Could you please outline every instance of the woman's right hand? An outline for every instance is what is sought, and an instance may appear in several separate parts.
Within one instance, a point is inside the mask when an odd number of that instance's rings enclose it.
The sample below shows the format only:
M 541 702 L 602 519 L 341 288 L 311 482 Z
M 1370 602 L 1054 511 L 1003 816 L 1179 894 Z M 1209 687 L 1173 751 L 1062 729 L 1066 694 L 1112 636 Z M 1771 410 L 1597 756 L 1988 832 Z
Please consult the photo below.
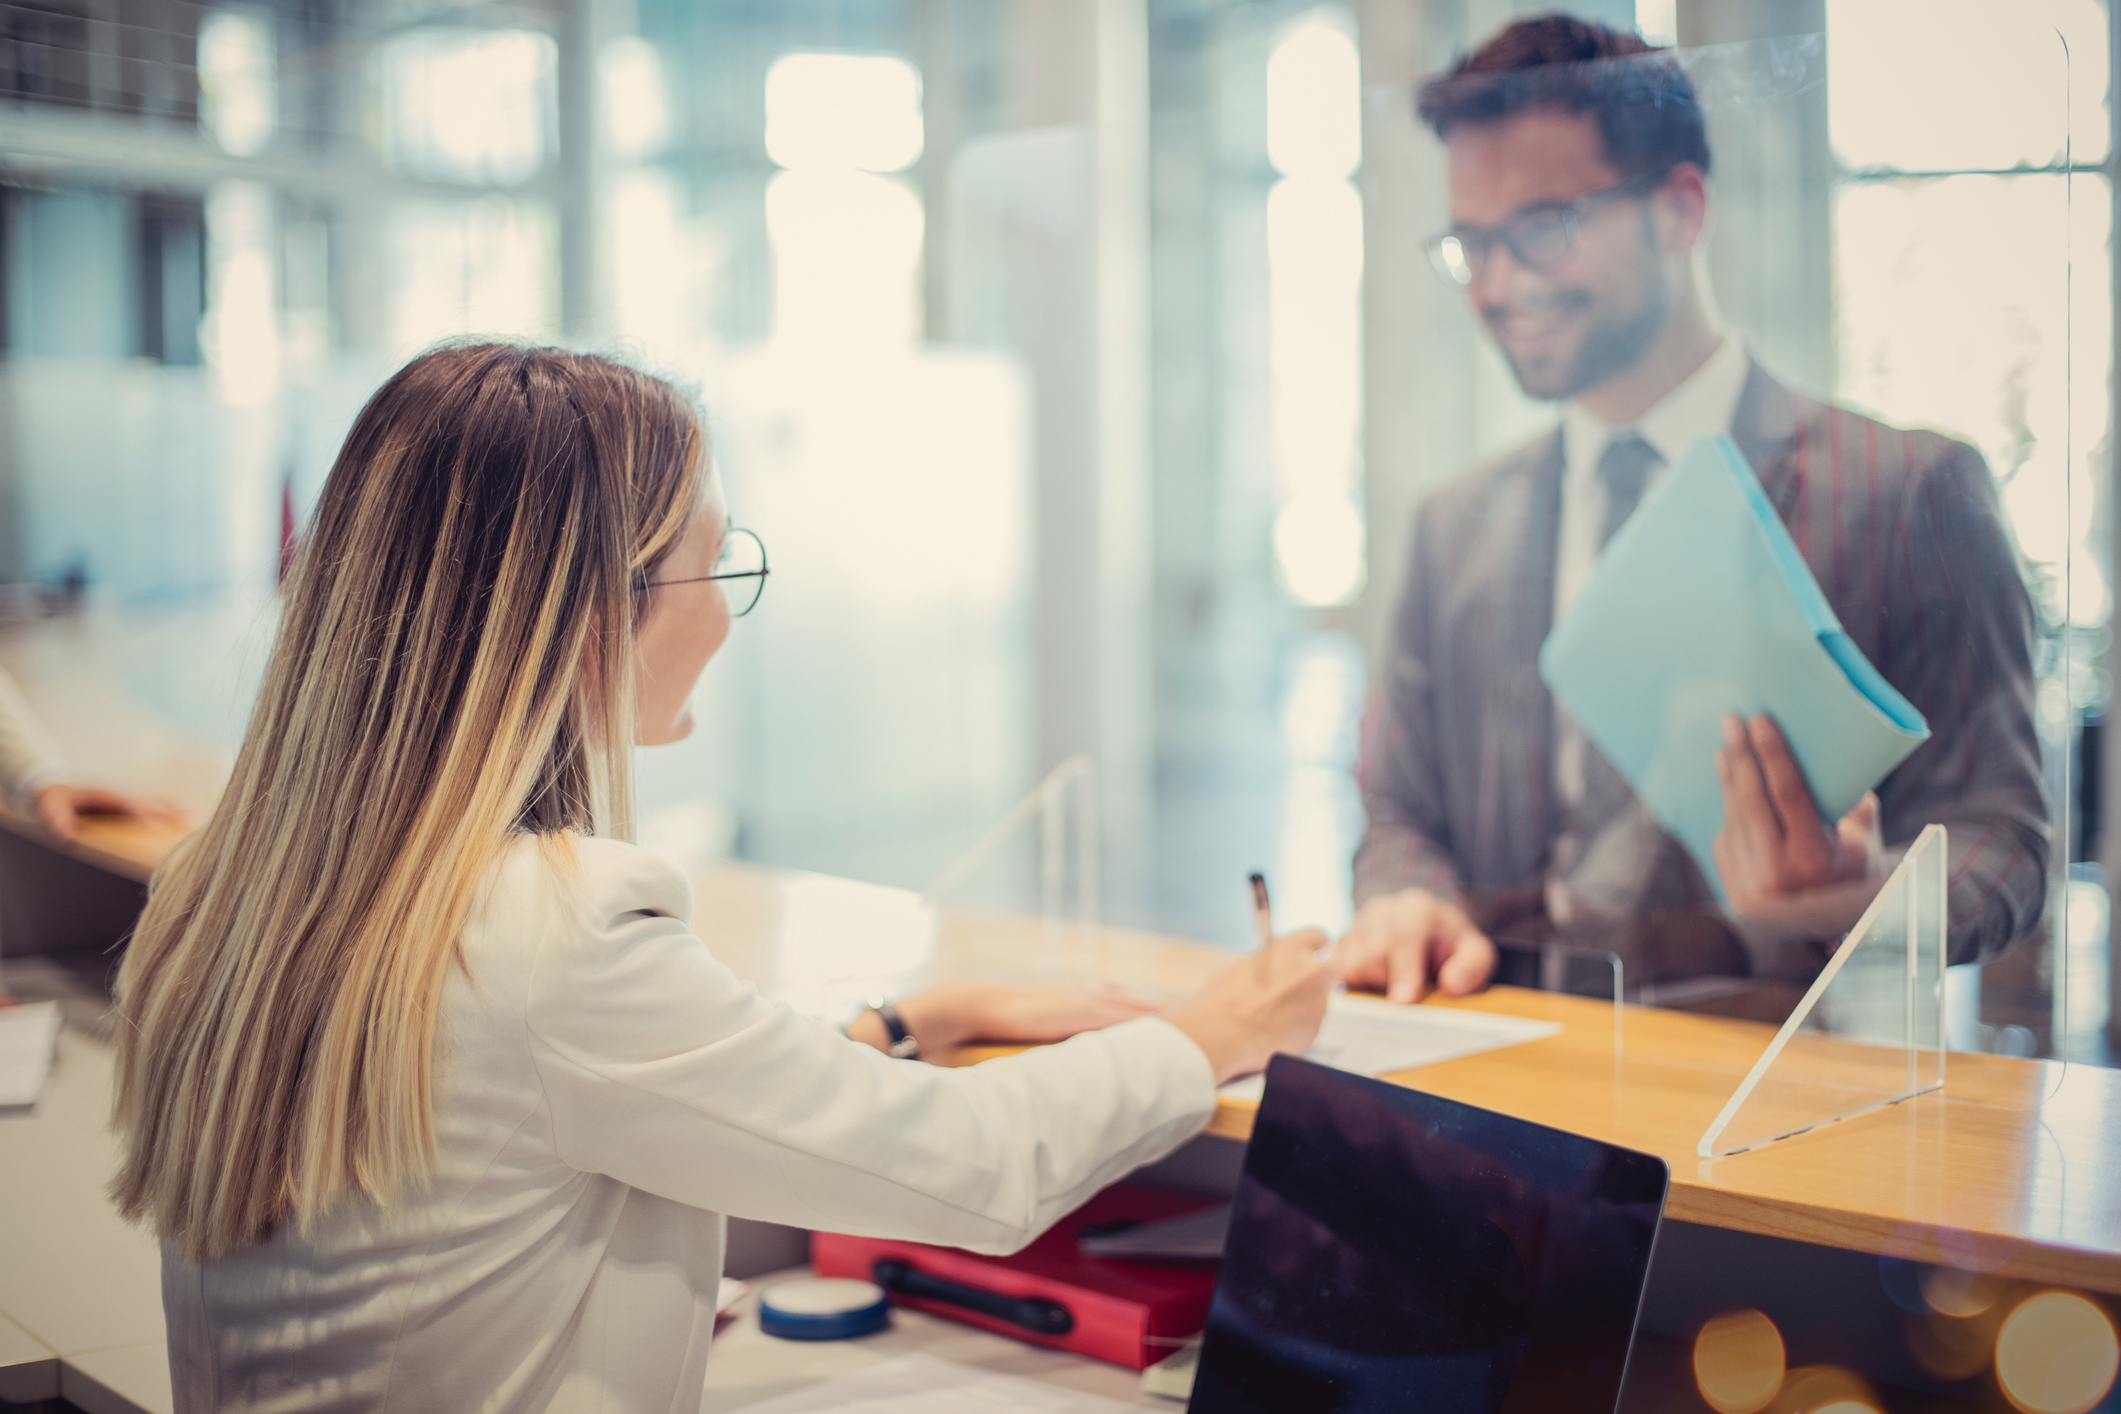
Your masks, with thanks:
M 1300 1054 L 1311 1046 L 1320 1027 L 1336 977 L 1317 955 L 1328 944 L 1324 934 L 1313 928 L 1275 938 L 1268 946 L 1225 967 L 1212 978 L 1197 997 L 1164 1013 L 1164 1018 L 1194 1040 L 1208 1058 L 1218 1083 L 1264 1069 L 1273 1053 Z

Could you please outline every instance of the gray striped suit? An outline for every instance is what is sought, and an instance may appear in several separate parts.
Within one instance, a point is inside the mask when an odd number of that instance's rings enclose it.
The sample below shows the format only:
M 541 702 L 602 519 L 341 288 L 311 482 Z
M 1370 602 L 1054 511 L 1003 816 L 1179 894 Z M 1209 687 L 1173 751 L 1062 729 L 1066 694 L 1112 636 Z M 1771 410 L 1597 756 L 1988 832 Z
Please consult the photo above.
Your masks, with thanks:
M 1903 846 L 1933 820 L 1950 828 L 1950 957 L 1955 963 L 1992 955 L 2036 926 L 2045 904 L 2049 818 L 2033 717 L 2033 609 L 2001 522 L 1991 474 L 1974 448 L 1931 432 L 1905 431 L 1792 393 L 1753 365 L 1731 428 L 1854 642 L 1927 717 L 1933 736 L 1879 786 L 1886 845 Z M 1412 885 L 1473 900 L 1475 915 L 1500 936 L 1534 918 L 1552 936 L 1538 902 L 1566 821 L 1552 788 L 1553 706 L 1535 662 L 1553 620 L 1563 454 L 1559 431 L 1476 469 L 1428 498 L 1419 510 L 1404 591 L 1365 726 L 1360 775 L 1369 822 L 1355 860 L 1356 899 Z M 1682 847 L 1654 824 L 1607 763 L 1596 760 L 1575 833 L 1589 842 L 1564 872 L 1570 897 L 1591 900 L 1600 915 L 1667 924 L 1625 945 L 1605 936 L 1582 939 L 1616 947 L 1652 977 L 1748 968 L 1736 931 L 1722 924 L 1705 881 Z

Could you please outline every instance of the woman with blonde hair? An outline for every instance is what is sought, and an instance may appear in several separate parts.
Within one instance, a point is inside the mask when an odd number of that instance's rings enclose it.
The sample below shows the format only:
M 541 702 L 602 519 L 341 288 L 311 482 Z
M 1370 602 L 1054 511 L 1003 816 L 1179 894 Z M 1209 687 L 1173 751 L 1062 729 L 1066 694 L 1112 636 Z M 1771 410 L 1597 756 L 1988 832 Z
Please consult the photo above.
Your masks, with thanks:
M 1293 935 L 1226 969 L 1194 1000 L 1153 1017 L 1110 999 L 957 984 L 906 999 L 893 1021 L 924 1049 L 972 1038 L 1072 1040 L 959 1071 L 888 1059 L 895 1036 L 873 1011 L 845 1034 L 766 1001 L 719 964 L 685 926 L 692 904 L 682 876 L 628 842 L 630 747 L 682 737 L 693 683 L 728 631 L 730 610 L 717 569 L 727 525 L 697 411 L 665 383 L 593 356 L 496 344 L 429 352 L 389 379 L 358 418 L 332 471 L 291 581 L 279 640 L 229 787 L 213 818 L 163 869 L 120 976 L 119 1207 L 160 1235 L 177 1409 L 683 1410 L 699 1406 L 721 1260 L 721 1214 L 1012 1251 L 1105 1184 L 1199 1130 L 1222 1080 L 1310 1042 L 1329 990 L 1316 933 Z

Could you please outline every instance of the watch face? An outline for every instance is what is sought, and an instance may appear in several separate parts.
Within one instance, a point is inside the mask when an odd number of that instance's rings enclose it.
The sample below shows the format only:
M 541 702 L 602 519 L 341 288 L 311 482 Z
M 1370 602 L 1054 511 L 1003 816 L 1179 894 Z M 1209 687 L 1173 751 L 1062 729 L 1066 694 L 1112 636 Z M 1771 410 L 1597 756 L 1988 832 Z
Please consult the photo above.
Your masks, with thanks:
M 894 1058 L 913 1058 L 917 1056 L 919 1047 L 916 1039 L 909 1034 L 894 1041 L 889 1052 Z

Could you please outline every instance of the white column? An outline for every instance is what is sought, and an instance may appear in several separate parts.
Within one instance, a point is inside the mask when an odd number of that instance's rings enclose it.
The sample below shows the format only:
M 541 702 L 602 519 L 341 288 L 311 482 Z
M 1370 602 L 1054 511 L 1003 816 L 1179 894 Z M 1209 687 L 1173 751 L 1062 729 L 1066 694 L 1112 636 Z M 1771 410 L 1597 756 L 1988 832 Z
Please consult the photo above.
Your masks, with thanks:
M 603 268 L 598 245 L 602 166 L 598 128 L 600 50 L 609 30 L 606 12 L 610 0 L 567 0 L 559 12 L 556 96 L 559 154 L 557 190 L 560 237 L 561 327 L 566 338 L 578 342 L 592 342 L 604 332 Z
M 1098 602 L 1097 651 L 1100 673 L 1093 748 L 1100 762 L 1112 885 L 1125 897 L 1147 872 L 1155 732 L 1152 497 L 1150 487 L 1150 309 L 1148 40 L 1144 0 L 1097 0 L 1095 145 L 1097 194 Z
M 968 284 L 945 293 L 949 337 L 1005 347 L 1024 360 L 1035 390 L 1033 442 L 1036 474 L 1038 772 L 1081 750 L 1095 755 L 1106 819 L 1105 878 L 1121 907 L 1146 885 L 1153 802 L 1154 689 L 1149 404 L 1150 400 L 1147 31 L 1143 0 L 1011 0 L 1003 23 L 1008 130 L 969 147 L 953 202 L 958 209 L 952 272 Z

